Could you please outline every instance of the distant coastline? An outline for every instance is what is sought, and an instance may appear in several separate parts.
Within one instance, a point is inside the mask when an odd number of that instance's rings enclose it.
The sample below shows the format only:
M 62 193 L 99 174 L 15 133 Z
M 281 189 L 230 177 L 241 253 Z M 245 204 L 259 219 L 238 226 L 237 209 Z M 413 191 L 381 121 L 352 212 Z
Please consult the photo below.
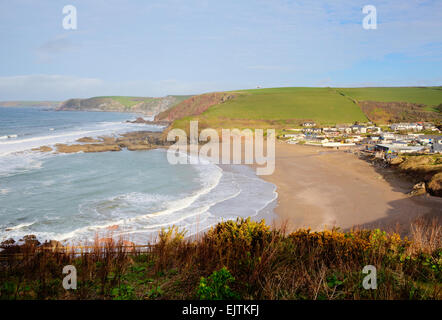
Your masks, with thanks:
M 42 107 L 53 108 L 57 108 L 61 105 L 62 101 L 0 101 L 0 107 L 15 107 L 19 108 L 20 107 Z

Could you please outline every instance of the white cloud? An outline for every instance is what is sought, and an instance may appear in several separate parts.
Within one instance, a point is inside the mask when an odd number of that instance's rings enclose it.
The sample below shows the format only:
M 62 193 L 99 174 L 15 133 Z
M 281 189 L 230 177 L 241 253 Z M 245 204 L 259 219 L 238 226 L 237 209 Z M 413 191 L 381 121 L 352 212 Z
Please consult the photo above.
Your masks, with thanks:
M 94 96 L 115 95 L 140 96 L 163 96 L 171 94 L 195 94 L 213 91 L 228 90 L 232 90 L 236 88 L 231 85 L 214 82 L 202 82 L 182 81 L 174 79 L 169 79 L 156 81 L 150 80 L 107 82 L 97 78 L 90 78 L 76 77 L 61 75 L 21 75 L 19 76 L 0 77 L 0 101 L 21 100 L 66 100 L 70 98 L 86 98 Z
M 85 78 L 61 75 L 21 75 L 17 76 L 0 77 L 0 100 L 30 100 L 64 99 L 67 97 L 86 97 L 92 95 L 103 87 L 103 81 L 96 78 Z

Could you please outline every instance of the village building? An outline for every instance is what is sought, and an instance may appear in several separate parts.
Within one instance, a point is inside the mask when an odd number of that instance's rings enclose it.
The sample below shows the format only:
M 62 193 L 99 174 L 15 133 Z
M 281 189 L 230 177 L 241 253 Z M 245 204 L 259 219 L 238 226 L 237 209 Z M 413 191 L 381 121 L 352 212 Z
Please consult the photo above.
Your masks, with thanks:
M 426 130 L 431 130 L 436 129 L 436 127 L 433 123 L 425 122 L 423 124 L 423 129 Z
M 410 153 L 421 152 L 425 150 L 425 146 L 409 146 L 408 144 L 404 143 L 400 143 L 396 142 L 398 143 L 390 143 L 376 144 L 375 150 L 379 151 L 383 151 L 385 153 Z
M 354 125 L 350 127 L 352 131 L 352 132 L 357 133 L 367 133 L 367 128 L 365 126 L 359 125 Z
M 352 128 L 350 127 L 344 126 L 341 126 L 337 127 L 338 131 L 342 133 L 345 133 L 350 134 L 352 132 Z
M 391 130 L 398 131 L 422 131 L 424 127 L 423 126 L 422 124 L 416 123 L 395 123 L 390 126 Z
M 305 128 L 301 131 L 304 133 L 308 133 L 319 134 L 323 131 L 322 130 L 321 128 Z

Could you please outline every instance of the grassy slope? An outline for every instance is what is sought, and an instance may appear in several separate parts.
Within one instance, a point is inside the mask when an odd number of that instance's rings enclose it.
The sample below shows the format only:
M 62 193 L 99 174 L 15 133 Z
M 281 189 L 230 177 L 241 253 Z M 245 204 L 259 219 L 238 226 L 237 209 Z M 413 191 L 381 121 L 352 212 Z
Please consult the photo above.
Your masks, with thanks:
M 176 121 L 173 127 L 186 128 L 190 120 L 199 120 L 201 126 L 214 128 L 227 127 L 237 127 L 241 128 L 250 127 L 285 127 L 294 125 L 302 120 L 313 120 L 321 124 L 352 123 L 356 121 L 363 122 L 368 121 L 366 116 L 356 102 L 361 101 L 396 102 L 405 102 L 426 105 L 425 111 L 437 111 L 436 106 L 442 103 L 442 87 L 403 87 L 361 88 L 317 88 L 288 87 L 284 88 L 276 88 L 232 91 L 237 96 L 233 99 L 213 106 L 198 116 L 186 117 Z
M 366 119 L 359 107 L 336 93 L 333 89 L 325 88 L 271 88 L 273 89 L 250 90 L 239 91 L 243 94 L 234 99 L 223 104 L 212 107 L 204 114 L 208 117 L 222 117 L 227 115 L 231 118 L 242 119 L 273 119 L 277 120 L 290 119 L 309 119 L 323 123 L 366 121 Z
M 431 106 L 436 106 L 442 103 L 442 87 L 373 87 L 371 88 L 340 88 L 336 90 L 358 101 L 368 101 L 391 102 L 407 102 L 426 105 L 428 111 L 437 111 Z
M 184 123 L 191 119 L 198 119 L 208 126 L 215 127 L 234 125 L 245 127 L 249 125 L 260 125 L 260 122 L 272 121 L 287 124 L 294 124 L 298 120 L 313 120 L 319 123 L 328 124 L 348 122 L 351 123 L 358 121 L 363 122 L 368 120 L 359 107 L 349 99 L 337 93 L 334 89 L 326 88 L 272 88 L 268 89 L 242 90 L 233 92 L 238 95 L 236 98 L 220 104 L 211 107 L 200 116 L 189 118 L 184 118 L 176 122 L 176 127 L 183 127 Z
M 141 102 L 149 102 L 154 100 L 156 98 L 148 97 L 142 97 L 122 96 L 102 96 L 100 97 L 95 97 L 98 98 L 108 98 L 113 99 L 113 100 L 118 102 L 128 108 L 130 108 L 137 104 Z M 192 97 L 188 95 L 183 95 L 179 96 L 171 96 L 177 99 L 177 103 L 176 104 L 181 102 L 186 99 L 190 97 Z
M 129 108 L 143 101 L 148 101 L 152 100 L 152 98 L 140 97 L 120 96 L 102 96 L 100 97 L 95 97 L 98 98 L 110 98 L 120 103 L 126 107 Z

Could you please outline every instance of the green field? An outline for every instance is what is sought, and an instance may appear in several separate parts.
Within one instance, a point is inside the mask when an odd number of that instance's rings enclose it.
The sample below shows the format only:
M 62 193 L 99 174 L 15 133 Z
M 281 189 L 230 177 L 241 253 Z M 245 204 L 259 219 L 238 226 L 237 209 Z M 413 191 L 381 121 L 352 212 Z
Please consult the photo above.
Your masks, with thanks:
M 99 97 L 94 97 L 97 98 L 109 98 L 123 105 L 127 108 L 130 108 L 137 104 L 141 102 L 151 102 L 158 98 L 147 97 L 143 97 L 123 96 L 101 96 Z M 173 104 L 175 105 L 188 98 L 192 96 L 190 95 L 173 95 L 172 97 L 176 98 L 176 102 Z
M 427 110 L 432 111 L 435 109 L 431 106 L 436 106 L 442 103 L 442 87 L 372 87 L 370 88 L 337 88 L 336 90 L 358 101 L 368 101 L 391 102 L 406 102 L 418 104 L 423 104 L 427 106 Z
M 331 125 L 341 123 L 367 122 L 368 118 L 357 103 L 361 101 L 394 102 L 405 102 L 425 105 L 424 110 L 437 112 L 437 106 L 442 103 L 442 87 L 400 87 L 356 88 L 324 88 L 302 87 L 287 87 L 283 88 L 277 88 L 242 90 L 227 92 L 236 96 L 232 99 L 212 106 L 201 114 L 197 116 L 188 116 L 175 121 L 174 127 L 184 128 L 188 126 L 189 120 L 199 120 L 202 127 L 220 128 L 225 127 L 251 128 L 266 127 L 285 128 L 298 125 L 301 121 L 312 120 L 322 125 Z M 184 107 L 188 108 L 189 106 L 177 105 L 177 108 Z M 198 110 L 198 104 L 191 107 Z
M 153 98 L 140 97 L 120 96 L 103 96 L 95 98 L 109 98 L 114 100 L 120 103 L 125 106 L 125 107 L 130 108 L 135 105 L 141 102 L 148 101 L 152 100 Z
M 233 99 L 211 107 L 206 111 L 193 119 L 197 118 L 202 121 L 208 126 L 216 127 L 229 125 L 229 123 L 236 124 L 243 124 L 242 127 L 247 127 L 248 123 L 257 125 L 260 121 L 268 121 L 284 123 L 293 124 L 298 120 L 312 120 L 322 124 L 351 123 L 357 121 L 366 123 L 367 119 L 359 107 L 349 99 L 337 93 L 334 89 L 326 88 L 272 88 L 270 89 L 260 89 L 233 91 L 230 93 L 238 95 Z M 182 127 L 181 123 L 187 121 L 191 118 L 184 118 L 177 122 L 177 127 Z

